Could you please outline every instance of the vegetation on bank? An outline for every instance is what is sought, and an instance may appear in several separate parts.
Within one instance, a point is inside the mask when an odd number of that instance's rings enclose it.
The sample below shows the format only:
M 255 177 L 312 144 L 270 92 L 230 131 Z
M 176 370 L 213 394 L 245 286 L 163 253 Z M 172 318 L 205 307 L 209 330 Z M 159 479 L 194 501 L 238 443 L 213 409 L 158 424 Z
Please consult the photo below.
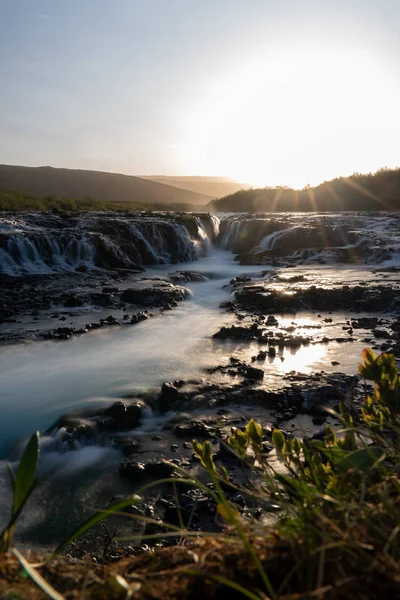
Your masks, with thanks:
M 194 451 L 208 475 L 209 485 L 204 484 L 177 466 L 179 478 L 168 478 L 163 482 L 196 487 L 209 494 L 215 505 L 218 518 L 226 524 L 224 532 L 212 536 L 165 524 L 170 532 L 145 537 L 163 538 L 171 534 L 181 542 L 178 546 L 123 559 L 113 565 L 75 564 L 72 577 L 70 565 L 59 557 L 53 562 L 47 562 L 40 570 L 44 577 L 16 551 L 14 562 L 4 555 L 0 562 L 0 575 L 10 581 L 10 594 L 2 598 L 38 598 L 27 581 L 17 576 L 16 559 L 47 595 L 54 598 L 171 599 L 217 598 L 221 599 L 280 600 L 320 599 L 327 600 L 373 600 L 385 597 L 400 597 L 400 376 L 393 355 L 383 353 L 378 357 L 367 349 L 359 374 L 375 384 L 372 394 L 367 388 L 362 406 L 355 406 L 351 399 L 342 400 L 337 418 L 338 428 L 326 426 L 320 435 L 300 440 L 277 430 L 272 431 L 273 452 L 266 450 L 265 433 L 260 424 L 251 420 L 244 429 L 236 428 L 228 439 L 226 448 L 242 465 L 245 484 L 233 483 L 227 471 L 216 464 L 210 442 L 193 442 Z M 132 497 L 91 518 L 67 542 L 111 514 L 120 514 L 136 500 Z M 242 514 L 237 505 L 227 501 L 225 491 L 233 488 L 246 499 L 246 503 L 262 511 Z M 138 491 L 139 496 L 154 483 Z M 49 581 L 62 595 L 49 587 Z M 274 519 L 263 518 L 269 514 L 274 515 Z
M 362 211 L 400 210 L 400 168 L 397 169 L 382 169 L 373 174 L 362 174 L 356 173 L 349 177 L 340 177 L 313 187 L 307 186 L 301 190 L 297 190 L 283 186 L 258 189 L 242 190 L 209 203 L 210 210 L 225 212 L 245 212 L 324 211 L 341 211 L 345 210 Z
M 201 193 L 168 185 L 149 179 L 116 173 L 79 169 L 57 168 L 48 166 L 36 167 L 9 165 L 0 164 L 0 189 L 11 191 L 19 191 L 31 195 L 46 196 L 53 195 L 76 199 L 89 197 L 95 200 L 103 200 L 121 203 L 132 202 L 164 204 L 189 204 L 193 206 L 202 206 L 216 195 L 205 195 Z
M 175 203 L 121 202 L 115 202 L 103 200 L 97 200 L 89 198 L 76 199 L 54 196 L 37 196 L 21 192 L 10 192 L 0 190 L 0 211 L 7 211 L 11 212 L 26 211 L 55 212 L 61 213 L 74 212 L 103 211 L 129 212 L 138 211 L 164 211 L 168 210 L 175 211 L 193 211 L 196 207 L 192 205 Z

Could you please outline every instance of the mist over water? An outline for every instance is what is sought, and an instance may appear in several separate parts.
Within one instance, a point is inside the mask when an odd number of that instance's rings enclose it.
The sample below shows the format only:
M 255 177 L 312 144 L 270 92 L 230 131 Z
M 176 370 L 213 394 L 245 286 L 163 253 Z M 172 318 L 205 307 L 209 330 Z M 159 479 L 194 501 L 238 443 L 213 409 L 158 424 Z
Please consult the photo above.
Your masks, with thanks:
M 231 320 L 218 306 L 229 294 L 222 288 L 239 271 L 231 253 L 215 249 L 209 256 L 186 267 L 203 273 L 208 277 L 208 281 L 186 285 L 193 293 L 191 297 L 172 311 L 134 326 L 98 330 L 65 342 L 36 342 L 0 347 L 0 386 L 1 394 L 0 407 L 3 412 L 3 445 L 28 434 L 35 428 L 43 429 L 63 413 L 91 404 L 110 403 L 110 398 L 117 398 L 134 390 L 156 386 L 167 380 L 203 376 L 202 369 L 214 363 L 218 354 L 224 354 L 223 349 L 213 344 L 210 338 L 219 327 Z M 170 265 L 150 268 L 145 277 L 158 276 L 174 269 Z M 254 267 L 244 267 L 239 270 L 244 273 L 254 273 L 259 270 Z
M 265 230 L 263 222 L 265 216 L 243 219 L 233 216 L 222 222 L 220 244 L 230 250 L 224 250 L 212 246 L 203 230 L 201 239 L 209 255 L 178 267 L 200 272 L 206 277 L 205 281 L 185 284 L 191 291 L 191 297 L 171 311 L 131 327 L 105 328 L 61 342 L 30 342 L 0 346 L 0 408 L 2 412 L 2 426 L 1 451 L 3 455 L 18 440 L 25 438 L 36 429 L 45 430 L 61 415 L 83 407 L 105 405 L 130 393 L 144 391 L 175 379 L 210 379 L 204 369 L 217 364 L 225 364 L 232 354 L 247 361 L 257 352 L 256 344 L 213 341 L 212 335 L 222 327 L 233 322 L 232 315 L 219 307 L 221 302 L 229 299 L 232 289 L 224 289 L 233 277 L 246 275 L 256 277 L 278 268 L 237 264 L 231 251 L 238 245 L 262 251 L 269 249 L 280 251 L 289 243 L 286 236 L 299 227 L 325 233 L 327 223 L 335 229 L 335 235 L 346 244 L 351 236 L 354 251 L 364 249 L 368 240 L 372 259 L 384 259 L 381 264 L 396 264 L 399 241 L 397 215 L 389 214 L 371 218 L 363 215 L 283 215 L 275 231 Z M 331 362 L 343 353 L 343 348 L 333 342 L 329 347 L 319 344 L 297 349 L 284 349 L 283 361 L 265 362 L 265 385 L 278 385 L 281 374 L 294 369 L 305 372 L 321 369 L 332 370 Z M 335 247 L 325 251 L 325 260 L 330 252 L 333 264 L 318 264 L 322 251 L 313 249 L 316 262 L 310 263 L 311 250 L 303 260 L 297 251 L 297 266 L 291 267 L 290 274 L 306 274 L 307 285 L 326 286 L 339 282 L 355 285 L 370 278 L 371 272 L 360 264 L 334 264 Z M 340 370 L 350 373 L 356 372 L 362 346 L 356 342 L 346 349 L 346 363 Z M 177 268 L 169 264 L 150 267 L 145 274 L 148 279 L 170 273 Z M 304 334 L 315 321 L 313 316 L 306 313 L 296 316 L 296 322 L 302 325 Z M 282 325 L 289 326 L 294 317 L 279 318 Z M 140 276 L 132 276 L 122 284 L 127 286 Z M 337 327 L 346 322 L 345 314 Z M 279 221 L 274 214 L 273 224 Z

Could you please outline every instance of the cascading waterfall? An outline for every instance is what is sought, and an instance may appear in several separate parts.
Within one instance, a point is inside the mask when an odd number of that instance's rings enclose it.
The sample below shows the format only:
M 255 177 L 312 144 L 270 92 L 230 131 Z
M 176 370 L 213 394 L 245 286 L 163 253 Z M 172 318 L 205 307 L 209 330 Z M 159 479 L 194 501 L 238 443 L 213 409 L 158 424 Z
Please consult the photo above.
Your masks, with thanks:
M 141 265 L 164 264 L 195 260 L 205 255 L 217 238 L 219 221 L 215 216 L 205 214 L 184 216 L 167 214 L 132 214 L 128 215 L 92 213 L 84 216 L 64 217 L 34 213 L 14 216 L 4 213 L 0 218 L 0 274 L 15 276 L 27 274 L 49 274 L 62 271 L 70 272 L 81 269 L 112 268 L 132 268 Z
M 308 263 L 321 262 L 330 264 L 335 262 L 377 264 L 383 262 L 396 264 L 400 255 L 400 216 L 396 213 L 357 213 L 290 213 L 251 215 L 233 215 L 222 216 L 219 239 L 219 243 L 222 248 L 241 254 L 252 254 L 255 260 L 262 255 L 264 259 L 284 258 L 295 263 L 300 259 Z

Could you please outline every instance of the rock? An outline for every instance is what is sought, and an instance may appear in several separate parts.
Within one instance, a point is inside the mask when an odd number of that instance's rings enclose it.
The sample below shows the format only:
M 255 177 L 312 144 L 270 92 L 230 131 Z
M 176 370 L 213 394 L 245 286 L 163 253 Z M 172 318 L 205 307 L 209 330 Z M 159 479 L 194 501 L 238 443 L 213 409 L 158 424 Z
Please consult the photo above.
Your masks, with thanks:
M 374 336 L 374 337 L 379 338 L 388 339 L 391 337 L 389 333 L 387 331 L 379 329 L 374 329 L 372 332 Z
M 161 390 L 161 394 L 157 397 L 156 405 L 159 411 L 166 412 L 176 407 L 183 402 L 187 398 L 184 394 L 180 392 L 174 384 L 170 382 L 165 382 L 162 386 Z
M 166 463 L 161 460 L 155 459 L 150 460 L 145 463 L 140 461 L 137 461 L 132 458 L 128 458 L 122 462 L 119 471 L 121 476 L 128 479 L 134 483 L 138 483 L 142 481 L 146 478 L 156 479 L 160 479 L 168 477 L 172 474 L 174 469 L 171 465 Z
M 141 306 L 155 306 L 162 307 L 167 306 L 170 302 L 175 301 L 179 302 L 185 299 L 189 295 L 189 291 L 185 288 L 179 286 L 175 286 L 171 284 L 165 285 L 160 285 L 151 287 L 129 288 L 123 291 L 121 295 L 121 301 Z
M 140 444 L 136 441 L 134 440 L 130 440 L 126 442 L 125 442 L 123 446 L 123 454 L 127 457 L 128 457 L 139 452 L 140 448 Z
M 83 305 L 84 303 L 84 299 L 76 294 L 71 293 L 64 296 L 64 306 L 67 307 L 78 307 Z
M 126 430 L 138 427 L 141 421 L 143 403 L 138 402 L 128 405 L 122 401 L 117 401 L 110 407 L 104 411 L 106 415 L 112 419 L 114 424 L 114 428 L 122 430 L 122 429 L 126 429 Z
M 127 408 L 125 420 L 125 426 L 129 428 L 137 428 L 140 424 L 142 419 L 143 403 L 139 402 L 135 402 L 137 403 L 129 404 Z
M 130 321 L 130 324 L 136 324 L 149 318 L 149 313 L 146 311 L 142 311 L 133 315 Z
M 268 326 L 276 326 L 278 325 L 278 321 L 275 316 L 271 315 L 269 315 L 266 322 Z
M 192 271 L 188 271 L 180 270 L 182 271 L 177 271 L 170 274 L 169 275 L 170 280 L 175 283 L 180 283 L 201 282 L 208 280 L 203 274 L 198 272 Z
M 126 416 L 127 412 L 127 408 L 126 404 L 122 401 L 116 401 L 110 408 L 106 409 L 105 414 L 113 419 L 118 423 L 121 424 L 125 423 Z
M 248 340 L 255 339 L 262 336 L 263 330 L 253 325 L 249 327 L 239 326 L 234 326 L 229 327 L 223 327 L 216 333 L 213 336 L 214 339 L 221 339 Z
M 317 415 L 312 417 L 312 423 L 315 425 L 322 425 L 326 420 L 326 416 L 324 415 Z
M 195 438 L 199 437 L 204 438 L 211 438 L 215 436 L 215 432 L 212 428 L 198 420 L 196 420 L 189 423 L 179 424 L 174 427 L 174 433 L 177 437 L 182 438 L 186 437 Z
M 96 306 L 108 308 L 115 306 L 117 299 L 113 294 L 107 293 L 97 292 L 99 293 L 92 293 L 88 299 L 90 303 Z
M 130 458 L 126 459 L 128 460 L 123 461 L 119 469 L 120 476 L 126 478 L 135 483 L 141 482 L 145 477 L 145 464 L 142 462 L 136 461 Z
M 263 379 L 264 377 L 264 371 L 261 369 L 250 366 L 247 366 L 245 373 L 246 377 L 250 379 L 257 380 Z
M 101 320 L 103 321 L 109 325 L 120 325 L 120 324 L 116 318 L 111 315 L 106 318 Z

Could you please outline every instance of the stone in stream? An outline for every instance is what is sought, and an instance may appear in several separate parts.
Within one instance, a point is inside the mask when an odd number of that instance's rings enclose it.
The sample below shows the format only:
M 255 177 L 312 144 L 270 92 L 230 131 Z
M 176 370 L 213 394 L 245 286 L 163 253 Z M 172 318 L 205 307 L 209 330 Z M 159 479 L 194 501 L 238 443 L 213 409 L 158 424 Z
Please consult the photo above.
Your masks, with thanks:
M 148 319 L 150 317 L 150 313 L 147 311 L 141 311 L 133 315 L 130 321 L 130 324 L 136 324 L 143 321 Z
M 175 408 L 186 400 L 186 396 L 171 382 L 165 382 L 162 386 L 160 394 L 156 400 L 156 406 L 158 410 L 162 412 L 166 412 L 170 410 Z
M 182 301 L 190 294 L 188 290 L 180 286 L 176 286 L 165 282 L 161 282 L 156 285 L 155 283 L 152 287 L 138 287 L 125 289 L 121 295 L 121 301 L 141 306 L 156 306 L 163 307 L 174 301 Z
M 204 423 L 198 420 L 193 421 L 188 423 L 179 424 L 174 427 L 174 433 L 176 437 L 181 438 L 189 437 L 190 438 L 194 438 L 198 437 L 203 438 L 214 438 L 216 433 L 215 429 Z
M 119 470 L 120 476 L 126 478 L 134 483 L 138 483 L 146 478 L 155 479 L 160 479 L 169 477 L 174 472 L 174 467 L 158 459 L 151 459 L 147 462 L 137 461 L 132 458 L 128 458 L 122 462 Z

